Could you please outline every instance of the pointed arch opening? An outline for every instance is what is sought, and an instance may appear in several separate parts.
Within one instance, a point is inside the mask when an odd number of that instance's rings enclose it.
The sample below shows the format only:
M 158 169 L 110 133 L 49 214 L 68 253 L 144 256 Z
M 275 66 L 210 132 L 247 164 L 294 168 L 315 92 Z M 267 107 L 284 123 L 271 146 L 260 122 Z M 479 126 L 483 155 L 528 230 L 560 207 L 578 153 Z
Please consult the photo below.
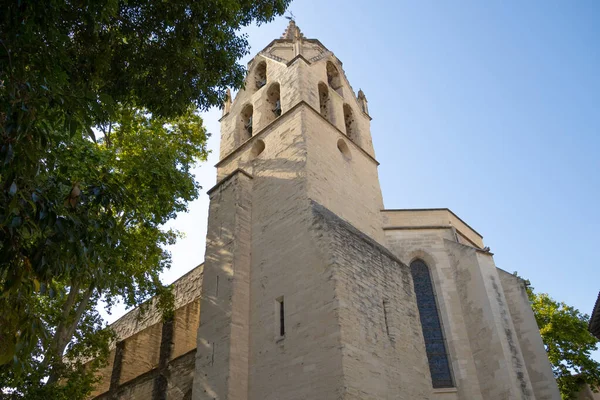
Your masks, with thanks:
M 333 123 L 331 109 L 331 101 L 329 95 L 329 90 L 327 86 L 322 81 L 318 85 L 318 90 L 320 110 L 321 115 L 325 118 L 330 122 Z
M 267 84 L 267 65 L 265 61 L 261 61 L 256 67 L 254 73 L 254 87 L 255 91 L 259 90 Z
M 279 117 L 282 113 L 281 102 L 280 90 L 280 86 L 277 82 L 272 84 L 268 87 L 267 94 L 267 102 L 268 108 L 267 112 L 269 122 Z
M 252 137 L 253 127 L 253 109 L 252 105 L 248 104 L 242 110 L 240 114 L 240 120 L 241 142 L 244 142 Z
M 416 259 L 410 265 L 413 282 L 425 345 L 433 387 L 434 388 L 443 388 L 454 387 L 453 383 L 443 331 L 438 309 L 433 285 L 429 268 L 425 262 L 420 259 Z
M 348 138 L 354 142 L 358 142 L 358 130 L 356 124 L 356 120 L 353 113 L 352 109 L 348 104 L 344 104 L 343 109 L 344 115 L 345 131 Z
M 333 88 L 338 94 L 342 95 L 342 82 L 341 77 L 339 71 L 335 65 L 329 60 L 326 65 L 327 77 L 328 82 L 329 86 Z

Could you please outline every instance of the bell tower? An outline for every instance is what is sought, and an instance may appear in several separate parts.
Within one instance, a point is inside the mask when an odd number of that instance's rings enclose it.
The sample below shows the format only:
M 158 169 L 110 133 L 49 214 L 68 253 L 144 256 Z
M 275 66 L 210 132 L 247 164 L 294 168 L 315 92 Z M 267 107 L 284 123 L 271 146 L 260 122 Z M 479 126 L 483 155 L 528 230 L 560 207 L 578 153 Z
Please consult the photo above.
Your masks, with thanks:
M 193 394 L 194 399 L 264 400 L 389 398 L 391 392 L 398 393 L 397 399 L 428 399 L 431 386 L 409 269 L 386 249 L 381 212 L 383 204 L 372 141 L 366 95 L 361 91 L 356 95 L 344 73 L 341 61 L 318 40 L 306 38 L 292 19 L 281 38 L 274 40 L 250 61 L 244 89 L 225 102 L 221 122 L 220 160 L 217 165 L 217 184 L 209 191 L 210 203 Z
M 227 101 L 221 123 L 220 161 L 217 165 L 219 182 L 238 167 L 252 176 L 255 168 L 274 161 L 286 167 L 287 173 L 302 173 L 307 185 L 307 196 L 330 209 L 380 242 L 384 239 L 379 215 L 383 203 L 377 172 L 378 163 L 375 158 L 370 130 L 370 118 L 364 93 L 360 90 L 357 97 L 344 74 L 341 61 L 316 39 L 306 39 L 292 19 L 281 38 L 273 41 L 250 61 L 244 89 L 239 92 L 234 102 Z M 293 159 L 268 159 L 273 147 L 286 146 L 291 138 L 296 138 Z M 271 173 L 282 174 L 281 168 L 274 168 Z M 289 163 L 293 160 L 297 163 L 298 169 Z M 268 153 L 258 156 L 264 149 Z

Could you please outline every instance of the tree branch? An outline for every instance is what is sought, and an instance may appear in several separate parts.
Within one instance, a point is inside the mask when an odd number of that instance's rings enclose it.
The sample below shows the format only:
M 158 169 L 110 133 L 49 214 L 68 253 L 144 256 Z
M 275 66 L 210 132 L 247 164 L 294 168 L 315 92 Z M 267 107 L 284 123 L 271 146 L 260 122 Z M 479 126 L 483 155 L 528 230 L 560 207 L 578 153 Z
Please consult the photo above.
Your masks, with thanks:
M 112 145 L 110 137 L 112 130 L 112 126 L 113 124 L 111 120 L 109 123 L 108 133 L 106 135 L 106 143 L 108 147 L 111 147 Z
M 66 302 L 63 306 L 62 317 L 58 327 L 57 332 L 61 329 L 61 325 L 63 325 L 67 319 L 70 312 L 71 311 L 77 297 L 79 291 L 80 283 L 78 282 L 72 282 L 70 291 L 67 298 Z
M 61 321 L 59 325 L 60 331 L 58 328 L 55 335 L 55 340 L 54 355 L 61 360 L 66 347 L 71 340 L 80 321 L 82 316 L 86 309 L 94 289 L 93 285 L 90 286 L 83 295 L 83 296 L 76 309 L 73 319 L 70 324 L 66 327 L 66 320 Z M 51 371 L 48 381 L 48 384 L 58 381 L 59 375 Z M 74 292 L 72 289 L 69 295 Z M 66 308 L 63 310 L 63 314 Z
M 53 342 L 49 346 L 47 350 L 43 361 L 40 368 L 46 368 L 53 357 L 56 349 L 58 348 L 60 339 L 63 335 L 63 331 L 65 330 L 65 325 L 67 322 L 70 313 L 77 298 L 79 291 L 80 283 L 72 281 L 70 290 L 66 300 L 62 308 L 61 318 L 56 329 Z M 56 356 L 60 356 L 60 353 L 56 352 Z
M 70 326 L 65 335 L 68 340 L 67 340 L 62 350 L 63 351 L 67 344 L 70 340 L 74 333 L 80 320 L 88 305 L 94 289 L 91 285 L 85 292 L 81 301 L 78 306 L 75 314 L 75 318 Z

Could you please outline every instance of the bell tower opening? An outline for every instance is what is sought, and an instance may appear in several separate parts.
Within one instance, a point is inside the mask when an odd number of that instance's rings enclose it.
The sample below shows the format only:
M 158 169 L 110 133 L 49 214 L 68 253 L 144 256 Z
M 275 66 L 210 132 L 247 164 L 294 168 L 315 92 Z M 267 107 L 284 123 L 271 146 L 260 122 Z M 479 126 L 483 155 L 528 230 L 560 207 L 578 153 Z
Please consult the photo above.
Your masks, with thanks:
M 267 84 L 267 67 L 266 62 L 262 61 L 257 66 L 254 73 L 254 79 L 255 91 L 259 90 Z
M 331 106 L 331 101 L 329 95 L 329 90 L 327 86 L 322 81 L 318 85 L 319 100 L 320 110 L 321 115 L 325 118 L 330 122 L 333 123 L 331 116 L 330 110 Z
M 279 83 L 275 82 L 268 87 L 267 94 L 267 102 L 269 109 L 267 112 L 269 122 L 272 121 L 278 117 L 281 116 L 282 112 L 281 104 L 280 87 Z
M 337 92 L 342 97 L 342 83 L 339 71 L 334 64 L 329 60 L 326 65 L 327 77 L 329 86 Z
M 241 133 L 240 138 L 241 138 L 240 142 L 242 143 L 251 138 L 253 130 L 253 106 L 249 104 L 245 106 L 240 114 L 240 129 Z
M 351 140 L 356 143 L 358 138 L 358 133 L 355 118 L 353 112 L 351 108 L 348 104 L 344 104 L 343 108 L 344 114 L 345 130 L 347 137 Z

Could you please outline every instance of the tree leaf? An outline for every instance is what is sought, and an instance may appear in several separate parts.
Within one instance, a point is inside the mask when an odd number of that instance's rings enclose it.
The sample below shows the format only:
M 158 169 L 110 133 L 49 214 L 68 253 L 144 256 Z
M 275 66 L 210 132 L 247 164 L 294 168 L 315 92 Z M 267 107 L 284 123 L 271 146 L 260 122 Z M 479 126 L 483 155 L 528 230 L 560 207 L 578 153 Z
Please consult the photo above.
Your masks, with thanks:
M 97 143 L 96 137 L 94 132 L 92 128 L 90 126 L 86 126 L 86 129 L 88 137 L 94 141 L 94 143 Z
M 13 157 L 13 150 L 12 143 L 9 143 L 7 147 L 4 163 L 4 165 L 7 165 L 12 161 Z

